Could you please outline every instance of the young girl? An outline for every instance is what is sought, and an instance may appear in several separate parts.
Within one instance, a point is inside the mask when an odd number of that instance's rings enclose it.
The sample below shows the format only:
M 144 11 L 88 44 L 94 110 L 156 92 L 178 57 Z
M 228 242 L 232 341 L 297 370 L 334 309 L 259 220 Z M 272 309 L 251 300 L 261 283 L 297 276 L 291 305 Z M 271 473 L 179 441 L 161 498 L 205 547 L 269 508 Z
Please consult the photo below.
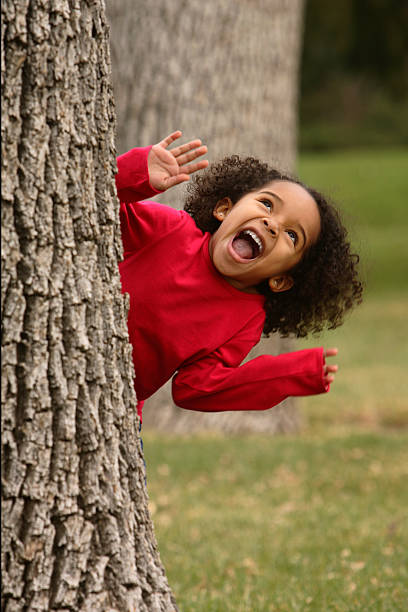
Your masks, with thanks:
M 128 325 L 136 376 L 135 383 L 140 418 L 143 401 L 172 377 L 173 399 L 178 406 L 199 411 L 266 410 L 288 397 L 322 393 L 328 390 L 338 366 L 326 364 L 325 358 L 337 355 L 337 349 L 314 348 L 275 356 L 263 355 L 242 364 L 243 359 L 264 333 L 276 332 L 301 337 L 320 330 L 326 325 L 333 328 L 339 325 L 346 310 L 361 300 L 362 287 L 356 272 L 358 256 L 351 254 L 345 231 L 334 208 L 317 192 L 253 158 L 230 157 L 213 164 L 192 182 L 184 212 L 157 203 L 140 201 L 190 179 L 191 174 L 208 166 L 208 161 L 195 161 L 208 150 L 198 139 L 169 150 L 168 146 L 182 135 L 179 130 L 152 147 L 133 149 L 118 158 L 117 190 L 121 203 L 120 213 L 124 255 L 120 268 L 123 292 L 130 294 Z

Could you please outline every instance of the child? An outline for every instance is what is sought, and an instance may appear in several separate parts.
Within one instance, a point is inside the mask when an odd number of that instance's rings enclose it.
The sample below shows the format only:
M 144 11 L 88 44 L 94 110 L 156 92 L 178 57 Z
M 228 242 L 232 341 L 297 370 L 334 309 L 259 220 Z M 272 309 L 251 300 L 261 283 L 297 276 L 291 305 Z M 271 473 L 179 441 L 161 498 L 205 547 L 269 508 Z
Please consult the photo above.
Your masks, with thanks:
M 118 158 L 117 190 L 121 203 L 120 213 L 124 255 L 120 267 L 122 290 L 130 295 L 128 326 L 136 375 L 135 382 L 139 416 L 144 401 L 172 377 L 173 399 L 178 406 L 199 411 L 262 410 L 272 407 L 287 397 L 327 392 L 337 370 L 337 365 L 326 365 L 325 358 L 337 355 L 337 349 L 314 348 L 275 356 L 264 355 L 241 364 L 263 333 L 279 332 L 284 336 L 292 334 L 298 337 L 321 330 L 327 323 L 331 329 L 341 324 L 344 312 L 361 299 L 362 287 L 357 277 L 357 256 L 352 254 L 337 213 L 318 192 L 252 158 L 230 157 L 212 165 L 191 184 L 184 212 L 157 203 L 140 201 L 190 179 L 190 174 L 207 167 L 208 161 L 195 161 L 207 151 L 198 139 L 169 150 L 168 146 L 182 135 L 179 130 L 152 147 L 133 149 Z

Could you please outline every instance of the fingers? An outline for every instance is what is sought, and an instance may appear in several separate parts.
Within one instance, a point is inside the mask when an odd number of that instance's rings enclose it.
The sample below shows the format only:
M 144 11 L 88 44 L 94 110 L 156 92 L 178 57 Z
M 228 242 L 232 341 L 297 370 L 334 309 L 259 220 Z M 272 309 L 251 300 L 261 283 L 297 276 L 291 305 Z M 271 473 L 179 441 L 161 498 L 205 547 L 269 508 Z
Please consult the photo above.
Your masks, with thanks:
M 176 158 L 178 163 L 180 167 L 193 160 L 207 153 L 207 148 L 204 144 L 203 146 L 199 146 L 193 150 L 189 149 L 184 154 L 174 155 L 174 150 L 171 151 Z M 200 141 L 194 141 L 197 142 L 202 142 Z
M 173 142 L 177 139 L 181 137 L 182 133 L 179 129 L 169 135 L 157 144 L 166 148 Z
M 203 145 L 200 139 L 196 139 L 167 151 L 165 149 L 182 135 L 181 131 L 177 130 L 152 147 L 152 150 L 155 155 L 155 162 L 159 169 L 161 175 L 160 185 L 165 185 L 165 190 L 189 179 L 191 174 L 208 166 L 208 160 L 202 160 L 198 162 L 191 163 L 199 157 L 207 153 L 207 147 Z
M 189 180 L 190 178 L 189 174 L 183 173 L 175 176 L 173 176 L 167 179 L 165 183 L 165 188 L 166 190 L 176 185 Z
M 324 372 L 323 379 L 325 384 L 329 384 L 333 382 L 335 379 L 335 374 L 337 371 L 337 366 L 332 366 L 333 369 L 325 369 Z
M 323 369 L 323 379 L 325 384 L 327 385 L 332 383 L 335 379 L 335 374 L 336 374 L 338 370 L 338 366 L 336 365 L 326 365 L 326 363 Z
M 332 383 L 335 379 L 335 375 L 338 370 L 338 366 L 334 365 L 324 364 L 323 371 L 323 379 L 325 384 L 328 385 Z M 331 348 L 324 350 L 324 357 L 330 357 L 334 356 L 338 354 L 338 348 Z
M 178 184 L 189 180 L 191 174 L 208 166 L 208 160 L 203 160 L 193 164 L 189 164 L 181 168 L 180 167 L 181 173 L 171 177 L 166 181 L 166 189 L 174 186 Z
M 193 159 L 206 153 L 208 148 L 205 145 L 201 146 L 203 142 L 199 139 L 195 139 L 191 141 L 176 147 L 171 150 L 172 155 L 177 159 L 179 165 L 182 165 Z M 178 130 L 169 135 L 157 144 L 165 148 L 166 148 L 173 142 L 182 136 L 182 132 Z M 194 151 L 188 155 L 183 155 L 193 150 Z
M 205 154 L 207 151 L 207 146 L 203 145 L 201 139 L 196 139 L 194 140 L 174 148 L 171 152 L 178 162 L 181 165 L 194 158 L 201 155 Z
M 196 139 L 185 144 L 179 146 L 172 149 L 172 154 L 176 157 L 183 153 L 201 145 L 201 139 Z M 178 130 L 169 135 L 157 144 L 165 148 L 166 148 L 173 142 L 178 139 L 182 136 L 182 131 Z
M 199 170 L 203 169 L 207 167 L 209 163 L 208 160 L 204 160 L 191 164 L 186 165 L 181 167 L 180 170 L 181 172 L 191 174 Z

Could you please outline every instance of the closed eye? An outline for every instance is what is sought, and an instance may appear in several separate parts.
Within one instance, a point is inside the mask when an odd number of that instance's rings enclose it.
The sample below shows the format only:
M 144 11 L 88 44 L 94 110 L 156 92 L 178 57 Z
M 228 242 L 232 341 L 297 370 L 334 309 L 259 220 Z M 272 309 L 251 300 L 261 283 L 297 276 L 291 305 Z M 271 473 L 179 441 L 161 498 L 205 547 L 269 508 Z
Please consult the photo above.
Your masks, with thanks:
M 296 232 L 292 230 L 287 230 L 287 233 L 292 241 L 294 245 L 296 245 L 298 241 L 298 236 Z

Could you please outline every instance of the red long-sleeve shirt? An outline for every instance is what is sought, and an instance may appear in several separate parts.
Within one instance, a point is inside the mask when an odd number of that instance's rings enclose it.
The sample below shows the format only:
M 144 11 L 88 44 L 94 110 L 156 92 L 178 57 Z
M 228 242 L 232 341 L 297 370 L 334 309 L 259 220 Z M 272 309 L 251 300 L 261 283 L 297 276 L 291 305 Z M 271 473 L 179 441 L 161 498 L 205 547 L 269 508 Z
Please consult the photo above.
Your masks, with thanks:
M 200 411 L 263 410 L 272 407 L 287 397 L 321 393 L 328 390 L 323 381 L 323 348 L 309 349 L 276 356 L 264 355 L 242 364 L 249 351 L 260 339 L 265 317 L 263 295 L 241 292 L 228 283 L 216 270 L 209 255 L 210 234 L 201 232 L 188 214 L 157 203 L 140 201 L 158 193 L 149 184 L 147 157 L 150 147 L 133 149 L 118 158 L 117 190 L 121 204 L 120 215 L 125 259 L 120 264 L 122 290 L 130 295 L 128 326 L 136 376 L 135 385 L 138 400 L 145 400 L 173 376 L 172 389 L 175 403 L 179 406 Z

